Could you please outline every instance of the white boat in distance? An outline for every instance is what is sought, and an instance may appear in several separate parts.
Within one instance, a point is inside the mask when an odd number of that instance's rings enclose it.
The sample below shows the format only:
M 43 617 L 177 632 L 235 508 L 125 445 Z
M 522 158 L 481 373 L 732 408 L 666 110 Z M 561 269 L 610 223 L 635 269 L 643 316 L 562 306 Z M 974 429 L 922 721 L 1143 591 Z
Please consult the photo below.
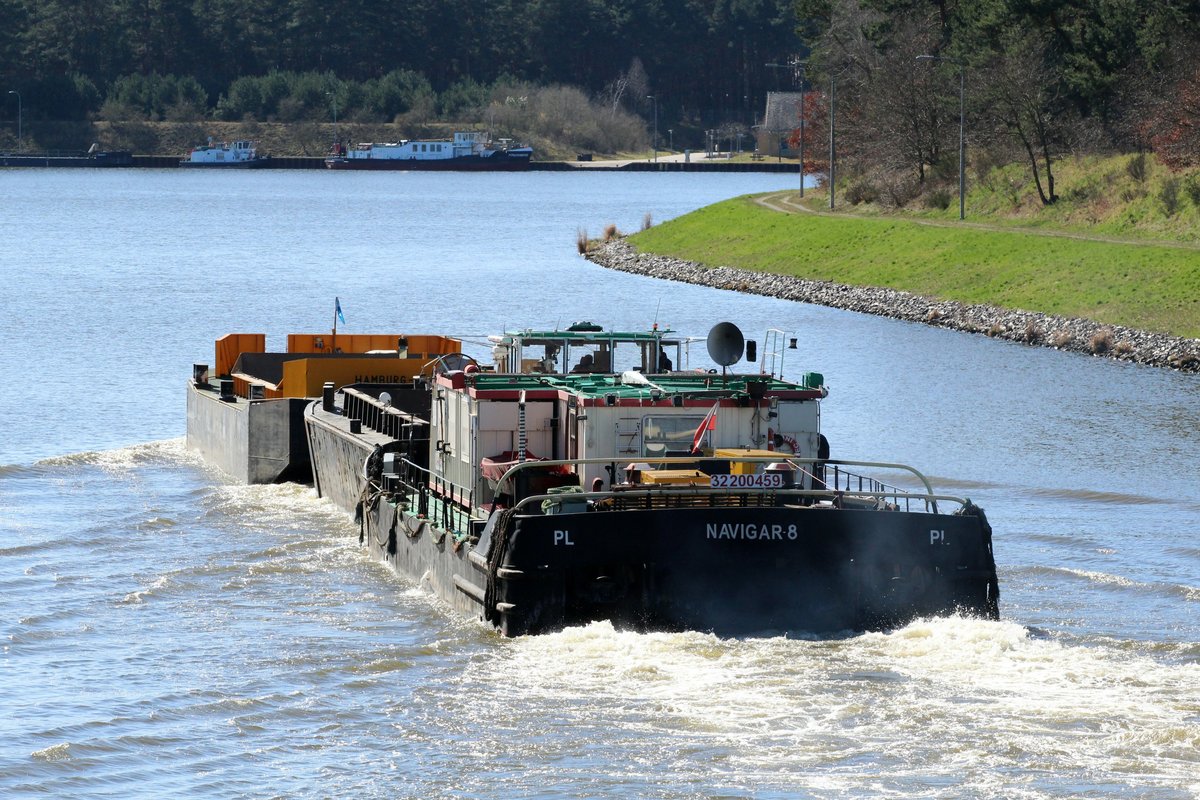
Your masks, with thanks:
M 421 170 L 520 170 L 528 168 L 533 148 L 523 145 L 518 145 L 507 139 L 500 139 L 493 143 L 486 132 L 455 132 L 452 139 L 430 140 L 405 140 L 389 143 L 360 143 L 350 150 L 338 142 L 324 164 L 330 169 Z
M 210 138 L 207 145 L 193 148 L 187 156 L 179 162 L 179 167 L 200 168 L 259 168 L 269 165 L 272 158 L 268 155 L 259 155 L 256 150 L 256 143 L 248 140 L 216 143 Z

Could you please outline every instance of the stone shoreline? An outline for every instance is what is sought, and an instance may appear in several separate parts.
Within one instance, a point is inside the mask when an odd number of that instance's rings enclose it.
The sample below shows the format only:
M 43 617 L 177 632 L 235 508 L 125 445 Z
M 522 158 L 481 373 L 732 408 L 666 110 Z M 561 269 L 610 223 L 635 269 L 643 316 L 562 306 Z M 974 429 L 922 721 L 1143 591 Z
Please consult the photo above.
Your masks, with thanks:
M 1190 372 L 1200 372 L 1200 339 L 1189 339 L 1074 318 L 982 305 L 939 300 L 891 289 L 853 286 L 725 267 L 710 268 L 694 262 L 638 252 L 624 240 L 615 239 L 589 250 L 585 257 L 602 267 L 658 278 L 797 301 L 906 320 L 1038 346 Z

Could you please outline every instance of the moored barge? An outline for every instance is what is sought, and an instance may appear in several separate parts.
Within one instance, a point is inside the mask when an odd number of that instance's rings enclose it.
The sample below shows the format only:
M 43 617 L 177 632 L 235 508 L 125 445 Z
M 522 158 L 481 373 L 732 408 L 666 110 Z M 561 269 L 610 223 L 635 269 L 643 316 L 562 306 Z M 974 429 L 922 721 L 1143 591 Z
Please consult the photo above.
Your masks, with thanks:
M 533 148 L 502 139 L 494 143 L 484 131 L 454 132 L 452 139 L 422 140 L 402 140 L 394 142 L 363 142 L 350 149 L 336 142 L 332 153 L 325 161 L 326 168 L 336 170 L 444 170 L 467 171 L 511 171 L 528 169 L 532 156 Z
M 207 144 L 195 147 L 178 162 L 181 168 L 230 169 L 256 169 L 268 167 L 271 163 L 271 156 L 258 153 L 256 143 L 248 140 L 238 140 L 231 142 L 216 142 L 210 137 Z
M 129 167 L 134 165 L 133 153 L 129 151 L 101 151 L 96 143 L 87 151 L 53 151 L 36 153 L 14 152 L 0 152 L 0 167 L 91 168 Z

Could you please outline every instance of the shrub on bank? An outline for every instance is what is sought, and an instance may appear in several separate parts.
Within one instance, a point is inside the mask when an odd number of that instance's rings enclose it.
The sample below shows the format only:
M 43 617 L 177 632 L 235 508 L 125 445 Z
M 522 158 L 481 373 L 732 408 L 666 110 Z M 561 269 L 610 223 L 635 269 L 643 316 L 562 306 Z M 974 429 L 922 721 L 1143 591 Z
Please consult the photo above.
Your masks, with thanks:
M 924 203 L 926 208 L 935 209 L 944 211 L 949 208 L 952 198 L 951 194 L 948 190 L 939 188 L 928 191 L 924 197 Z
M 866 180 L 860 180 L 852 183 L 848 186 L 845 195 L 847 202 L 853 205 L 859 205 L 865 203 L 874 203 L 878 201 L 879 197 L 879 191 L 872 183 Z
M 121 77 L 110 88 L 100 113 L 103 118 L 111 120 L 160 120 L 170 118 L 181 120 L 200 118 L 204 114 L 208 101 L 208 94 L 194 77 L 186 76 L 162 75 L 151 73 L 147 75 L 134 74 Z

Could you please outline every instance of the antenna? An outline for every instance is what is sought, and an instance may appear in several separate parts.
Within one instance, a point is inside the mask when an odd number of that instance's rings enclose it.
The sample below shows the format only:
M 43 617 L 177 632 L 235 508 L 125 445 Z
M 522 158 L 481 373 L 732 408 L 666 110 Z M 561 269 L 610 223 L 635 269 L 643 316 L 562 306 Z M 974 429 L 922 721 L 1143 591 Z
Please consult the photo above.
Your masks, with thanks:
M 745 341 L 742 333 L 736 325 L 730 322 L 720 322 L 709 331 L 707 338 L 707 351 L 714 362 L 724 367 L 730 366 L 742 358 Z
M 656 311 L 654 316 L 653 325 L 653 329 L 657 331 L 657 326 L 659 314 L 661 307 L 661 294 L 656 307 Z

